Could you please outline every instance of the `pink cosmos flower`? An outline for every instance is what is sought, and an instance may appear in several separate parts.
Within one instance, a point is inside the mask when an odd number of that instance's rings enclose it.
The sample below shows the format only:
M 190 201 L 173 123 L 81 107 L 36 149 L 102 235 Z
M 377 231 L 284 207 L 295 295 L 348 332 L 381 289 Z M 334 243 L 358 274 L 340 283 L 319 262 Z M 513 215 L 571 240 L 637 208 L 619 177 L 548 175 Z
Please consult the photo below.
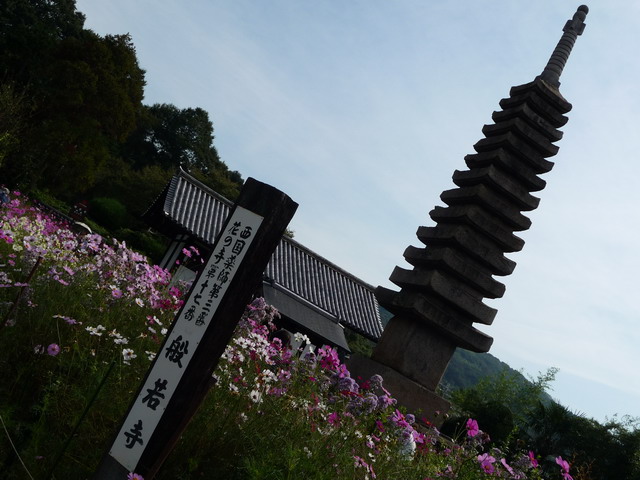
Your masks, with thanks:
M 513 476 L 515 473 L 512 467 L 507 463 L 506 459 L 502 458 L 501 459 L 500 461 L 503 466 L 509 473 L 509 474 Z
M 485 473 L 491 474 L 494 472 L 494 468 L 493 464 L 495 463 L 496 459 L 490 455 L 485 453 L 478 456 L 477 459 L 481 467 Z
M 320 366 L 324 369 L 335 371 L 339 368 L 340 362 L 337 351 L 329 346 L 325 345 L 318 350 L 318 355 Z
M 376 475 L 373 469 L 372 465 L 370 465 L 362 458 L 358 456 L 355 455 L 353 456 L 354 460 L 354 465 L 356 468 L 361 467 L 363 468 L 370 473 L 372 478 L 376 479 Z
M 112 297 L 117 299 L 122 297 L 123 295 L 122 291 L 120 289 L 114 288 L 113 287 L 111 294 L 112 292 Z
M 469 418 L 466 423 L 467 433 L 468 437 L 472 437 L 476 436 L 479 432 L 479 427 L 477 421 L 473 419 Z
M 560 456 L 556 457 L 556 462 L 561 468 L 561 474 L 564 480 L 573 480 L 573 478 L 569 473 L 570 466 L 569 463 Z
M 539 467 L 538 466 L 538 462 L 533 451 L 529 451 L 528 454 L 529 459 L 532 467 L 535 468 Z
M 128 480 L 144 480 L 143 476 L 132 472 L 128 474 L 127 479 Z
M 390 421 L 399 427 L 404 428 L 408 427 L 409 425 L 404 416 L 397 408 L 394 413 L 389 417 Z
M 332 426 L 336 426 L 339 422 L 339 414 L 336 412 L 332 412 L 327 418 L 328 423 L 332 425 Z
M 339 364 L 337 372 L 338 378 L 350 378 L 350 373 L 345 364 Z
M 59 345 L 53 343 L 48 346 L 47 351 L 48 355 L 53 356 L 59 355 L 60 349 Z
M 360 457 L 355 455 L 353 456 L 354 460 L 354 466 L 359 467 L 368 467 L 368 465 L 366 461 Z
M 70 317 L 57 314 L 55 315 L 53 315 L 52 318 L 59 318 L 65 321 L 67 324 L 72 325 L 79 324 L 80 322 Z

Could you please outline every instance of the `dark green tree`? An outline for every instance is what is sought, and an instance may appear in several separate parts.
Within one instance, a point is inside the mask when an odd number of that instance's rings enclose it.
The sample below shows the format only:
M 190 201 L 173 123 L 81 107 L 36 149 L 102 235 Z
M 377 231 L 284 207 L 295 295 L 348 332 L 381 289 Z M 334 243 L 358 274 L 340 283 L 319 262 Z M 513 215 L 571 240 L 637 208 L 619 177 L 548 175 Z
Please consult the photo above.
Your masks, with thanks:
M 453 391 L 449 396 L 454 406 L 451 417 L 443 426 L 443 431 L 448 434 L 463 431 L 466 420 L 471 417 L 477 420 L 481 429 L 489 434 L 493 442 L 499 446 L 513 447 L 530 449 L 538 455 L 545 471 L 553 475 L 557 474 L 558 467 L 554 460 L 559 455 L 571 463 L 571 471 L 574 477 L 595 480 L 607 480 L 613 478 L 640 479 L 640 419 L 626 418 L 622 421 L 612 420 L 602 424 L 595 420 L 572 412 L 566 407 L 551 399 L 546 392 L 557 371 L 552 369 L 528 381 L 516 372 L 504 369 L 501 373 L 481 379 L 475 386 Z
M 559 455 L 572 463 L 572 470 L 594 480 L 603 480 L 622 478 L 629 480 L 640 479 L 640 430 L 638 430 L 638 420 L 627 418 L 622 421 L 614 419 L 602 424 L 597 421 L 571 411 L 566 407 L 554 401 L 549 404 L 539 404 L 531 414 L 526 428 L 521 437 L 544 459 L 553 467 L 554 458 Z
M 167 168 L 175 168 L 181 165 L 186 168 L 196 168 L 205 173 L 215 168 L 219 158 L 213 143 L 213 126 L 209 119 L 207 112 L 200 108 L 192 108 L 180 109 L 171 104 L 156 104 L 145 108 L 146 114 L 137 131 L 130 140 L 127 151 L 133 161 L 136 168 L 154 164 Z
M 0 5 L 0 69 L 2 73 L 0 79 L 11 80 L 22 85 L 30 84 L 36 92 L 40 83 L 48 81 L 43 74 L 46 72 L 50 57 L 60 41 L 66 38 L 79 36 L 83 30 L 85 16 L 76 10 L 75 0 L 4 0 Z
M 134 47 L 128 34 L 102 37 L 83 28 L 84 16 L 76 10 L 74 0 L 29 1 L 25 0 L 10 0 L 0 8 L 0 20 L 3 26 L 0 36 L 0 78 L 24 92 L 30 108 L 29 121 L 20 132 L 19 147 L 7 155 L 0 174 L 13 183 L 27 188 L 42 187 L 51 189 L 55 193 L 71 197 L 88 189 L 109 170 L 109 162 L 117 154 L 118 146 L 135 129 L 143 95 L 144 73 L 138 65 Z
M 123 157 L 132 164 L 135 169 L 156 165 L 168 170 L 175 171 L 180 166 L 220 193 L 230 198 L 235 198 L 243 181 L 238 172 L 231 172 L 220 158 L 214 145 L 213 126 L 206 111 L 200 108 L 189 108 L 181 109 L 171 104 L 157 104 L 145 107 L 136 131 L 131 135 L 124 148 Z
M 5 157 L 20 147 L 20 135 L 28 116 L 28 104 L 24 96 L 21 92 L 17 91 L 14 85 L 10 83 L 0 83 L 0 167 L 1 169 Z
M 503 368 L 497 373 L 491 374 L 482 378 L 473 386 L 446 392 L 453 405 L 450 417 L 443 426 L 443 432 L 452 435 L 464 428 L 464 424 L 468 418 L 473 418 L 478 421 L 480 428 L 487 433 L 495 444 L 505 445 L 518 435 L 519 431 L 525 428 L 530 415 L 537 407 L 541 401 L 550 400 L 546 392 L 550 384 L 554 380 L 557 369 L 551 368 L 547 372 L 539 374 L 538 378 L 527 379 L 520 373 L 503 364 Z

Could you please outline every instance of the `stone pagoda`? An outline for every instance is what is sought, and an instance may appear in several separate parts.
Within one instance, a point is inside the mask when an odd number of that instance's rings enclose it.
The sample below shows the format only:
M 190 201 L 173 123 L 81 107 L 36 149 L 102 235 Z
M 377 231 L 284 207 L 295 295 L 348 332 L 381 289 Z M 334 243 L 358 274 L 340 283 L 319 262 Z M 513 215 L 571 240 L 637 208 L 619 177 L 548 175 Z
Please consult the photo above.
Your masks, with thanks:
M 500 298 L 506 287 L 493 276 L 509 276 L 516 264 L 504 254 L 520 251 L 525 242 L 513 233 L 527 230 L 532 223 L 522 212 L 535 210 L 540 199 L 530 193 L 542 190 L 546 183 L 539 175 L 549 172 L 554 164 L 546 158 L 556 155 L 558 148 L 554 143 L 563 138 L 560 129 L 566 122 L 571 106 L 559 92 L 560 76 L 577 37 L 585 28 L 586 6 L 580 6 L 564 27 L 562 36 L 542 74 L 529 83 L 511 88 L 509 97 L 500 101 L 501 110 L 492 113 L 494 124 L 483 126 L 484 137 L 473 146 L 476 153 L 465 156 L 466 170 L 453 172 L 453 182 L 458 187 L 443 192 L 440 198 L 447 206 L 434 208 L 429 214 L 437 226 L 418 228 L 417 237 L 425 246 L 421 248 L 409 246 L 403 255 L 413 269 L 395 268 L 390 279 L 401 291 L 378 287 L 375 293 L 380 304 L 394 314 L 378 343 L 371 360 L 361 356 L 353 356 L 349 365 L 352 374 L 366 378 L 375 373 L 383 375 L 385 385 L 403 406 L 433 421 L 437 411 L 444 412 L 449 408 L 448 402 L 437 395 L 435 390 L 455 350 L 459 347 L 476 352 L 488 352 L 494 339 L 475 328 L 473 324 L 491 325 L 498 311 L 482 303 L 484 298 Z

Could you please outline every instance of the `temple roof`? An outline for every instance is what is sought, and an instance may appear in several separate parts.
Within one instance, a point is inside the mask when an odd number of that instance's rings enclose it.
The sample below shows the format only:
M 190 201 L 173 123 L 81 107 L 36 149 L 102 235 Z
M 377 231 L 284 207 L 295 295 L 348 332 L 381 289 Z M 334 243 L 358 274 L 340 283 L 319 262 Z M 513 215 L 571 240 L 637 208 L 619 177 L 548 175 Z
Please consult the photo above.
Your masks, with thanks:
M 382 333 L 383 327 L 380 316 L 378 303 L 373 292 L 374 288 L 296 241 L 287 237 L 283 237 L 271 258 L 264 274 L 266 283 L 294 298 L 298 298 L 308 305 L 332 319 L 372 340 L 377 340 Z M 181 169 L 173 178 L 143 216 L 155 228 L 170 237 L 179 232 L 191 234 L 207 245 L 213 245 L 233 203 L 217 193 Z

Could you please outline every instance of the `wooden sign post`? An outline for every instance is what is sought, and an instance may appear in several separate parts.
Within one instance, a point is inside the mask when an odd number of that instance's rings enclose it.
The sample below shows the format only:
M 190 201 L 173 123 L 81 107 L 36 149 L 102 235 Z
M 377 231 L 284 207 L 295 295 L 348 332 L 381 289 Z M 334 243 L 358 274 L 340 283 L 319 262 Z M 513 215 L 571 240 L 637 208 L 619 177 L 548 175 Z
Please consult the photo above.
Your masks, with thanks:
M 218 236 L 208 260 L 193 284 L 184 304 L 177 315 L 129 410 L 109 451 L 104 457 L 93 480 L 123 480 L 129 471 L 139 473 L 149 480 L 155 475 L 204 398 L 211 384 L 211 376 L 245 308 L 259 284 L 268 262 L 298 205 L 283 193 L 270 186 L 249 178 L 245 183 L 238 199 Z

